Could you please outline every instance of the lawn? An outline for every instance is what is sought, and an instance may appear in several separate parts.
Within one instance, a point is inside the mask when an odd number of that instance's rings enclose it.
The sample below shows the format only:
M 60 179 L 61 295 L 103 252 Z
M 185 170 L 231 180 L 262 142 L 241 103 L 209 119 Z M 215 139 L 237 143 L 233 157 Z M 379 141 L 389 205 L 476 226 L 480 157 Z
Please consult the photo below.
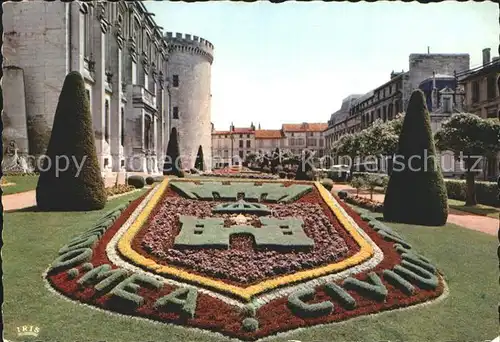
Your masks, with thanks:
M 499 218 L 500 210 L 499 208 L 497 208 L 481 204 L 478 204 L 474 206 L 465 206 L 465 202 L 460 200 L 448 199 L 448 203 L 450 208 L 457 210 L 466 212 L 482 216 L 486 216 L 498 219 Z
M 7 195 L 17 193 L 23 192 L 31 190 L 35 190 L 37 185 L 38 180 L 38 176 L 34 176 L 28 175 L 24 176 L 18 175 L 20 176 L 4 176 L 5 180 L 10 183 L 15 183 L 15 185 L 2 186 L 3 195 Z
M 107 211 L 142 194 L 144 190 L 109 201 L 104 210 L 84 213 L 61 213 L 15 212 L 5 214 L 3 261 L 5 302 L 3 307 L 5 339 L 17 341 L 16 326 L 35 325 L 41 329 L 37 340 L 130 342 L 135 341 L 214 341 L 221 342 L 229 339 L 178 327 L 121 317 L 77 305 L 51 293 L 46 289 L 41 274 L 54 259 L 59 249 L 73 236 L 87 228 Z M 300 340 L 305 341 L 419 341 L 470 341 L 491 340 L 498 335 L 497 307 L 498 293 L 497 260 L 493 256 L 497 243 L 495 237 L 451 225 L 440 227 L 428 227 L 388 224 L 404 236 L 416 250 L 430 259 L 444 274 L 450 289 L 450 295 L 443 302 L 405 311 L 384 313 L 376 318 L 363 317 L 335 325 L 311 328 L 271 340 L 276 341 Z

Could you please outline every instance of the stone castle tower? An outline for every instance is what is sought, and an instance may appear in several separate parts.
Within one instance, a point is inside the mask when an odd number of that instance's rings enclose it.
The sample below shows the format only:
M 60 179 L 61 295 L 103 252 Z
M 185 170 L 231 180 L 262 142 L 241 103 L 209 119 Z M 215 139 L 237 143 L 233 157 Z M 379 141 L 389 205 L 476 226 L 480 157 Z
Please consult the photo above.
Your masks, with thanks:
M 187 34 L 167 32 L 164 38 L 169 48 L 168 67 L 168 79 L 170 84 L 171 108 L 171 127 L 176 129 L 179 135 L 179 145 L 184 169 L 194 167 L 199 145 L 203 147 L 204 162 L 207 168 L 211 168 L 211 133 L 212 129 L 211 120 L 211 67 L 213 60 L 213 54 L 214 46 L 208 40 Z

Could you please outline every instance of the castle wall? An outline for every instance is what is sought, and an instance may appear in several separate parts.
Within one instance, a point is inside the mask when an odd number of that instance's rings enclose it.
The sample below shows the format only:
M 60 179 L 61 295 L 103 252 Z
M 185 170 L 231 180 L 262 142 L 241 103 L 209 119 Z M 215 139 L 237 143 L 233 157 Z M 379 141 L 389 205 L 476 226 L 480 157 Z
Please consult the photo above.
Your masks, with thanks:
M 45 153 L 53 123 L 59 95 L 65 76 L 69 70 L 67 47 L 69 31 L 69 22 L 67 12 L 70 4 L 58 2 L 32 2 L 28 5 L 23 2 L 5 2 L 3 6 L 4 13 L 3 17 L 4 33 L 3 51 L 4 59 L 4 67 L 12 66 L 22 68 L 24 73 L 26 104 L 27 127 L 29 139 L 29 152 L 36 155 Z M 2 85 L 4 89 L 13 86 L 7 77 Z
M 168 78 L 172 82 L 174 75 L 178 75 L 179 83 L 177 87 L 170 85 L 171 98 L 171 108 L 178 107 L 178 119 L 171 117 L 172 127 L 176 127 L 179 134 L 179 144 L 183 168 L 188 169 L 194 167 L 197 154 L 200 145 L 202 146 L 206 168 L 211 168 L 211 114 L 210 110 L 211 96 L 211 67 L 212 59 L 211 50 L 213 46 L 205 40 L 195 40 L 188 35 L 181 38 L 177 34 L 175 38 L 167 35 L 167 42 L 170 47 L 169 51 Z
M 8 146 L 12 140 L 14 141 L 18 149 L 18 154 L 28 154 L 28 139 L 27 132 L 26 109 L 26 104 L 24 87 L 24 74 L 22 69 L 17 67 L 9 67 L 3 69 L 3 74 L 2 83 L 9 86 L 3 86 L 2 90 L 3 100 L 3 104 L 2 119 L 4 127 L 2 137 L 4 142 L 4 146 Z

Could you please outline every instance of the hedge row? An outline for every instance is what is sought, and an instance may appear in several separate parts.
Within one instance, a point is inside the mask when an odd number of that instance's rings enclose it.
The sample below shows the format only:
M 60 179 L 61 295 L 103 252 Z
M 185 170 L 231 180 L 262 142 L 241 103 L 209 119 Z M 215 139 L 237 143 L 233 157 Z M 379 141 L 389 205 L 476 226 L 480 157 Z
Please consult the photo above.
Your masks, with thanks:
M 496 182 L 475 181 L 476 196 L 478 203 L 486 205 L 497 206 L 498 202 L 497 195 L 498 197 L 498 190 Z M 445 179 L 444 178 L 447 190 L 448 198 L 457 200 L 466 201 L 466 180 L 450 179 Z M 363 172 L 355 172 L 352 177 L 359 177 L 366 180 L 367 175 L 373 175 L 373 173 Z M 390 177 L 386 174 L 375 174 L 383 178 L 387 178 Z

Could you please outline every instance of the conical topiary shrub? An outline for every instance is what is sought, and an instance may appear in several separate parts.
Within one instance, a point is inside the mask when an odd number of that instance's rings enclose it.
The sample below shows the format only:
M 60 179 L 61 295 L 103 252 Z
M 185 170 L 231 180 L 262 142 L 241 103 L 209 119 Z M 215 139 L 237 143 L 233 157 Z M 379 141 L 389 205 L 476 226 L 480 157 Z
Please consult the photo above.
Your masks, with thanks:
M 429 114 L 425 103 L 423 91 L 415 90 L 411 95 L 399 140 L 398 152 L 394 160 L 393 168 L 385 195 L 384 208 L 384 220 L 412 224 L 439 226 L 446 224 L 448 213 L 447 194 L 438 159 L 436 157 L 434 141 L 431 130 Z
M 180 155 L 180 150 L 179 146 L 177 128 L 172 128 L 169 140 L 167 147 L 167 153 L 164 165 L 163 172 L 164 175 L 175 175 L 179 177 L 183 177 L 184 173 L 182 169 L 182 163 Z
M 204 159 L 202 146 L 200 144 L 198 151 L 195 163 L 194 168 L 201 171 L 204 171 Z
M 313 180 L 313 170 L 312 166 L 309 161 L 310 157 L 310 152 L 306 151 L 303 154 L 299 164 L 297 170 L 295 177 L 295 180 L 309 180 L 307 181 Z
M 55 115 L 50 139 L 36 189 L 36 196 L 38 208 L 45 211 L 59 211 L 72 210 L 77 211 L 98 210 L 104 207 L 107 199 L 103 181 L 97 159 L 89 101 L 86 95 L 84 81 L 80 73 L 72 72 L 66 76 L 60 96 Z

